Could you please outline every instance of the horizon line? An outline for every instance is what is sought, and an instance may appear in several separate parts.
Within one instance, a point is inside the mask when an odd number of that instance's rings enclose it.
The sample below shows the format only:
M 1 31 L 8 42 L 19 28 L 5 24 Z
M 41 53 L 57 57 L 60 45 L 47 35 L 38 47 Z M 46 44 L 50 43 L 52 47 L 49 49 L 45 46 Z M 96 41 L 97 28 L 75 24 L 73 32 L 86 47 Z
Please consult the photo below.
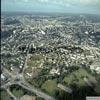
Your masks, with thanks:
M 1 11 L 1 14 L 6 13 L 24 13 L 29 14 L 36 13 L 40 14 L 38 13 L 43 14 L 81 14 L 85 15 L 83 14 L 87 15 L 85 14 L 94 15 L 100 15 L 98 12 L 98 14 L 96 13 L 87 13 L 75 12 L 47 12 L 43 11 L 45 12 L 39 11 L 25 11 L 27 12 L 23 11 Z

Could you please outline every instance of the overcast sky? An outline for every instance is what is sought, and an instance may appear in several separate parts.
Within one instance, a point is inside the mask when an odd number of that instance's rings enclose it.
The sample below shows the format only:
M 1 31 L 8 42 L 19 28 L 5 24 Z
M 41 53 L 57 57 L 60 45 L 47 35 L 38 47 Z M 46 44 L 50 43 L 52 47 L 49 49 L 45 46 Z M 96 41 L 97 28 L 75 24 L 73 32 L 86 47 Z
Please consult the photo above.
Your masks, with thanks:
M 100 14 L 100 0 L 1 0 L 1 10 L 4 11 L 17 11 L 32 12 L 57 12 L 72 13 L 89 13 Z

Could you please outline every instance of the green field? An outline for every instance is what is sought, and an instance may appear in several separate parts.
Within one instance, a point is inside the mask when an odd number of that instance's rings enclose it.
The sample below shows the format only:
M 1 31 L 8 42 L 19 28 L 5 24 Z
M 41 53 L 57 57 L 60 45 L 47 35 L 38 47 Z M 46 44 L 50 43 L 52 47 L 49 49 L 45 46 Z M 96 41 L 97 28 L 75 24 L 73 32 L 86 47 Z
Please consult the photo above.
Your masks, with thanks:
M 19 99 L 21 97 L 25 95 L 27 95 L 34 96 L 35 94 L 25 89 L 18 85 L 12 85 L 10 88 L 11 91 L 13 95 Z
M 54 95 L 55 91 L 57 88 L 57 84 L 56 80 L 49 80 L 45 81 L 45 82 L 42 86 L 41 88 L 46 92 L 50 94 L 50 95 Z
M 80 68 L 79 70 L 75 71 L 69 75 L 65 77 L 63 81 L 68 85 L 76 84 L 76 85 L 80 87 L 80 86 L 84 86 L 86 84 L 84 80 L 84 77 L 86 77 L 91 80 L 92 80 L 93 83 L 96 83 L 95 77 L 94 77 L 90 74 L 88 74 L 90 73 L 85 70 L 87 69 Z
M 0 91 L 1 99 L 2 100 L 11 100 L 9 95 L 8 95 L 6 91 L 2 90 Z
M 24 91 L 22 89 L 16 90 L 18 89 L 15 89 L 11 92 L 15 95 L 14 96 L 18 97 L 22 97 L 24 95 Z
M 38 55 L 30 57 L 30 60 L 29 58 L 27 64 L 28 66 L 29 67 L 39 67 L 40 65 L 43 61 L 43 57 L 41 55 Z
M 42 62 L 42 60 L 39 61 L 35 60 L 36 61 L 29 60 L 27 64 L 29 67 L 39 67 L 39 66 Z

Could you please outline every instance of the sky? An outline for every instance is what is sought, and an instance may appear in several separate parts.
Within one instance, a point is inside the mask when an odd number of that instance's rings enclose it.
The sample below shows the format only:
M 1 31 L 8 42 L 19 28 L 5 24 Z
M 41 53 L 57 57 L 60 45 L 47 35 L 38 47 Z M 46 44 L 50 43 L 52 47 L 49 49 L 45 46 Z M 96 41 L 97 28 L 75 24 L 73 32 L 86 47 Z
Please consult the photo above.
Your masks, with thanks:
M 52 12 L 52 13 L 56 12 L 67 13 L 83 13 L 96 14 L 100 14 L 100 0 L 1 0 L 1 11 L 16 12 L 16 11 L 29 12 Z

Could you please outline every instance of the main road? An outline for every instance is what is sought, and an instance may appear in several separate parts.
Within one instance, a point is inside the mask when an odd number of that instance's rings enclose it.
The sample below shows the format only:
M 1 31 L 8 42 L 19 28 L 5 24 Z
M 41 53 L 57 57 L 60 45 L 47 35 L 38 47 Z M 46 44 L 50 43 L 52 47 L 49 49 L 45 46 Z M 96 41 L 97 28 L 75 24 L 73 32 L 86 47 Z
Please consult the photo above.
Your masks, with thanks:
M 5 68 L 4 68 L 3 72 L 7 73 L 10 77 L 10 81 L 3 85 L 1 85 L 1 88 L 4 88 L 11 96 L 12 98 L 13 96 L 14 100 L 16 100 L 15 96 L 13 95 L 12 94 L 9 89 L 11 85 L 14 85 L 15 84 L 20 86 L 24 88 L 29 91 L 33 92 L 34 93 L 38 96 L 44 99 L 45 100 L 54 100 L 56 99 L 52 97 L 38 89 L 33 86 L 30 85 L 24 78 L 24 72 L 27 67 L 27 61 L 29 57 L 28 51 L 25 59 L 24 67 L 22 73 L 20 73 L 16 75 L 15 75 L 9 71 Z

